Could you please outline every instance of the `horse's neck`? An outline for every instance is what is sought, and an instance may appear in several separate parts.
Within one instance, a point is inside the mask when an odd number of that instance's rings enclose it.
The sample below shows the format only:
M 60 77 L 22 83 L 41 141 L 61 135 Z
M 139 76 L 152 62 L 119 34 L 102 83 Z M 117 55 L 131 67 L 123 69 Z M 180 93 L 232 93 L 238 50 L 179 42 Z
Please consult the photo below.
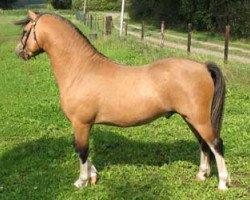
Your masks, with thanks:
M 53 29 L 49 33 L 51 34 L 47 38 L 46 43 L 46 47 L 45 51 L 46 51 L 50 59 L 53 69 L 60 91 L 61 93 L 68 88 L 71 83 L 79 74 L 83 74 L 88 71 L 91 66 L 91 61 L 94 59 L 102 59 L 102 57 L 78 32 L 68 25 L 66 24 L 64 28 L 61 32 Z

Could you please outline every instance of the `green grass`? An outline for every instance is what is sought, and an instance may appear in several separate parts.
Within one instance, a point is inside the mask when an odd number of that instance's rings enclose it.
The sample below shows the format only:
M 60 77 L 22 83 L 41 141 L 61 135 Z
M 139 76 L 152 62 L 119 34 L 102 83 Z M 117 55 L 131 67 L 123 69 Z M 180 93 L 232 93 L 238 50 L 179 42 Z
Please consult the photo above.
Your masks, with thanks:
M 48 59 L 45 54 L 27 62 L 18 59 L 15 55 L 14 50 L 17 43 L 17 39 L 9 41 L 0 41 L 0 149 L 0 199 L 18 200 L 25 199 L 117 199 L 207 199 L 249 199 L 250 171 L 250 133 L 250 89 L 250 70 L 249 65 L 233 62 L 224 67 L 222 60 L 207 56 L 192 54 L 190 58 L 202 61 L 212 60 L 222 66 L 227 79 L 227 95 L 222 134 L 226 148 L 225 157 L 232 180 L 232 186 L 227 192 L 223 193 L 217 191 L 218 180 L 216 167 L 213 166 L 212 175 L 204 183 L 196 182 L 195 178 L 199 164 L 199 147 L 192 133 L 180 117 L 176 115 L 168 120 L 163 118 L 143 126 L 125 129 L 107 126 L 93 126 L 90 142 L 90 158 L 94 163 L 99 171 L 100 180 L 96 186 L 91 186 L 78 190 L 73 187 L 73 183 L 78 176 L 79 170 L 78 158 L 75 154 L 72 146 L 73 136 L 71 126 L 60 110 L 58 91 Z M 120 40 L 114 33 L 112 37 L 94 40 L 95 47 L 107 56 L 119 62 L 131 65 L 138 65 L 148 63 L 159 58 L 176 56 L 187 57 L 185 51 L 170 49 L 155 48 L 149 45 L 137 42 L 129 37 L 125 40 Z M 12 19 L 20 18 L 10 14 L 0 16 L 0 29 L 4 31 L 0 37 L 5 37 L 12 33 L 20 33 L 20 29 L 11 24 Z M 88 31 L 82 26 L 83 32 Z

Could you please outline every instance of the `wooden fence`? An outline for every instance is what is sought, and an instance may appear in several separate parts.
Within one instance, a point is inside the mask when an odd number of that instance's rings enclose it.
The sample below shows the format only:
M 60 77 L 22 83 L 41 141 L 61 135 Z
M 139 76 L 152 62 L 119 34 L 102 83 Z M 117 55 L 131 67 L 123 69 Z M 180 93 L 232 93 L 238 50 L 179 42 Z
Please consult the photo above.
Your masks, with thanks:
M 112 20 L 112 16 L 108 16 L 103 18 L 96 15 L 93 15 L 88 13 L 84 14 L 81 12 L 75 12 L 76 19 L 83 23 L 84 23 L 84 25 L 88 27 L 93 33 L 90 34 L 90 39 L 95 35 L 94 39 L 95 38 L 97 38 L 99 34 L 108 35 L 110 35 L 112 32 L 112 28 L 113 24 Z
M 101 33 L 100 32 L 104 35 L 108 35 L 112 34 L 112 29 L 113 25 L 112 16 L 108 16 L 103 18 L 101 18 L 95 15 L 88 14 L 88 13 L 84 15 L 82 12 L 76 12 L 75 15 L 76 15 L 76 19 L 82 22 L 87 26 L 95 33 L 91 34 L 90 34 L 89 38 L 92 39 L 92 38 L 97 38 L 97 35 Z M 161 21 L 159 24 L 161 25 L 159 31 L 160 37 L 158 38 L 160 41 L 160 46 L 164 47 L 165 46 L 165 42 L 168 40 L 165 33 L 166 33 L 167 29 L 167 25 L 166 21 Z M 224 62 L 227 63 L 228 61 L 229 44 L 230 34 L 230 27 L 228 24 L 225 29 L 225 35 L 224 56 Z M 187 25 L 187 53 L 189 56 L 192 51 L 192 24 L 190 23 L 188 24 Z M 140 33 L 141 42 L 142 41 L 144 41 L 147 30 L 146 26 L 144 21 L 142 21 L 140 28 L 136 27 L 138 34 Z M 125 19 L 123 26 L 123 35 L 126 37 L 128 34 L 128 28 L 129 26 L 127 21 Z M 96 36 L 94 37 L 90 35 L 94 34 Z

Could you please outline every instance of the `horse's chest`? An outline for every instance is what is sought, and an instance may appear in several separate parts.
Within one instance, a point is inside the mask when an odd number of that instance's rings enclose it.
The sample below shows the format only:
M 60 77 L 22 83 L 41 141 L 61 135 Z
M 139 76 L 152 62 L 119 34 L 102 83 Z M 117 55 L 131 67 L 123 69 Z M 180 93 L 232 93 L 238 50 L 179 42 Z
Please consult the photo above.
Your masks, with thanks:
M 78 119 L 84 122 L 87 122 L 93 120 L 94 116 L 95 118 L 96 108 L 96 102 L 95 98 L 91 97 L 87 95 L 83 96 L 79 95 L 80 96 L 72 95 L 70 96 L 63 96 L 61 99 L 61 107 L 63 111 L 69 120 L 71 121 L 74 119 Z

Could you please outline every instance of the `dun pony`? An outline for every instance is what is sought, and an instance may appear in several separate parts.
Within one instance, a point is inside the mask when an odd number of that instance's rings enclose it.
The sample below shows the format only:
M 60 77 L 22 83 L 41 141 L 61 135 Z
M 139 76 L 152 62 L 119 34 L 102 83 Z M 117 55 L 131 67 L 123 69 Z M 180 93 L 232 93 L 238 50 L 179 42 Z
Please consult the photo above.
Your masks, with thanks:
M 17 55 L 23 59 L 27 60 L 45 51 L 50 60 L 60 93 L 61 108 L 73 126 L 75 140 L 74 145 L 80 159 L 80 175 L 74 186 L 79 188 L 87 185 L 89 181 L 94 184 L 97 179 L 97 171 L 93 164 L 88 160 L 89 138 L 91 127 L 95 124 L 105 124 L 126 127 L 144 124 L 160 117 L 169 117 L 175 113 L 181 115 L 197 138 L 200 144 L 200 166 L 197 176 L 197 180 L 204 180 L 210 172 L 211 155 L 215 155 L 219 176 L 219 190 L 226 190 L 229 178 L 223 154 L 223 144 L 220 133 L 225 95 L 225 82 L 221 70 L 213 63 L 201 63 L 186 59 L 178 58 L 163 59 L 143 66 L 131 67 L 119 64 L 104 56 L 95 49 L 84 35 L 69 21 L 57 15 L 35 13 L 29 10 L 27 18 L 16 23 L 23 26 L 24 33 L 16 49 Z

